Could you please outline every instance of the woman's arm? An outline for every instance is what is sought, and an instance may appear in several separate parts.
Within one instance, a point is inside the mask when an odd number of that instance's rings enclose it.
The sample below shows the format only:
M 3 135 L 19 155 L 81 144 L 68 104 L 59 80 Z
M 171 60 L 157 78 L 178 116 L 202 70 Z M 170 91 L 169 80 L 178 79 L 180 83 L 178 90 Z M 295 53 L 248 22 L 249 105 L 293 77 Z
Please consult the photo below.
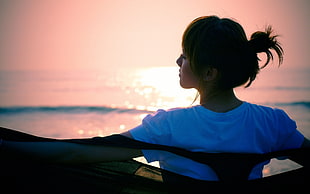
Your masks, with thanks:
M 292 156 L 288 158 L 304 166 L 309 165 L 310 159 L 309 161 L 309 156 L 307 155 L 299 155 L 295 156 Z M 310 143 L 309 139 L 308 139 L 305 137 L 303 142 L 301 146 L 301 148 L 306 148 L 308 151 L 310 147 Z
M 3 139 L 0 151 L 1 155 L 9 159 L 13 158 L 29 160 L 34 160 L 42 162 L 61 163 L 75 164 L 80 163 L 92 163 L 110 161 L 123 160 L 127 160 L 136 157 L 142 156 L 141 150 L 135 149 L 115 147 L 111 147 L 92 145 L 85 145 L 72 143 L 62 142 L 24 142 L 4 141 Z M 126 134 L 124 135 L 130 137 L 130 135 Z
M 305 137 L 301 147 L 304 148 L 310 148 L 310 143 L 309 139 L 306 138 Z

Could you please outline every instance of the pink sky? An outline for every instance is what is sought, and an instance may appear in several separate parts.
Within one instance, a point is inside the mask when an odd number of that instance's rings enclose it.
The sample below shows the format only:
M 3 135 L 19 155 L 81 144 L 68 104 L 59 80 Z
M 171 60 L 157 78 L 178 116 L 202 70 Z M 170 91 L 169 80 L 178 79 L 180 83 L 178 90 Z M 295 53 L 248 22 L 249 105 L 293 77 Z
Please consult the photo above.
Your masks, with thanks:
M 92 69 L 119 68 L 126 66 L 168 66 L 175 65 L 175 60 L 180 52 L 181 36 L 186 26 L 195 18 L 202 15 L 217 15 L 221 17 L 235 18 L 245 29 L 248 35 L 257 30 L 262 30 L 266 24 L 271 24 L 280 35 L 285 51 L 284 65 L 289 67 L 309 67 L 310 55 L 309 56 L 310 44 L 309 32 L 310 4 L 308 0 L 241 0 L 235 1 L 213 0 L 113 0 L 15 0 L 13 1 L 0 1 L 0 70 L 48 69 Z

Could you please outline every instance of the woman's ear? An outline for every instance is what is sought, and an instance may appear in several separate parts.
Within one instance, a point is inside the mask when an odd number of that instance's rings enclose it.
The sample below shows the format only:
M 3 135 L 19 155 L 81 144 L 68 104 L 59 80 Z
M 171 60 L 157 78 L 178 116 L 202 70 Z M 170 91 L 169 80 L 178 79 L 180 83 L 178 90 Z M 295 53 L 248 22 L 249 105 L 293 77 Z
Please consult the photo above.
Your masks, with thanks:
M 210 81 L 212 81 L 216 79 L 218 75 L 218 70 L 216 68 L 210 67 L 211 68 L 207 68 L 205 71 L 204 75 L 203 80 L 207 82 Z

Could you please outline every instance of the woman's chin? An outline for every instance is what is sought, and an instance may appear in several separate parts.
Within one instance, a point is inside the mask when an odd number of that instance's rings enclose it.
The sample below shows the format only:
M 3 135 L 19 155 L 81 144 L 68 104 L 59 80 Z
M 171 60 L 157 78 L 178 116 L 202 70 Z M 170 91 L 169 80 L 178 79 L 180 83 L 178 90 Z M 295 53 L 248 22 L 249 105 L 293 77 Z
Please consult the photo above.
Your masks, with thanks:
M 184 89 L 192 89 L 194 87 L 190 86 L 189 86 L 185 84 L 180 81 L 180 86 Z

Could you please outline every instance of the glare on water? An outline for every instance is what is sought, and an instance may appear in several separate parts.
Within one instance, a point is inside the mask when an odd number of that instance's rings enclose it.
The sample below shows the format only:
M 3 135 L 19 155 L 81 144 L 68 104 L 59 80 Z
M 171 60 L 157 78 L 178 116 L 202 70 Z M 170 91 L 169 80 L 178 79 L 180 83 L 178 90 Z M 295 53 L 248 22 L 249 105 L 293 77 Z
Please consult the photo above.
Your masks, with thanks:
M 185 90 L 181 88 L 179 84 L 178 69 L 177 67 L 152 67 L 154 68 L 141 69 L 137 70 L 135 83 L 132 85 L 135 87 L 143 86 L 142 91 L 136 88 L 135 91 L 144 96 L 145 99 L 151 98 L 152 102 L 146 106 L 148 110 L 153 110 L 159 108 L 167 108 L 184 106 L 188 106 L 192 103 L 195 96 L 195 89 L 189 89 Z

